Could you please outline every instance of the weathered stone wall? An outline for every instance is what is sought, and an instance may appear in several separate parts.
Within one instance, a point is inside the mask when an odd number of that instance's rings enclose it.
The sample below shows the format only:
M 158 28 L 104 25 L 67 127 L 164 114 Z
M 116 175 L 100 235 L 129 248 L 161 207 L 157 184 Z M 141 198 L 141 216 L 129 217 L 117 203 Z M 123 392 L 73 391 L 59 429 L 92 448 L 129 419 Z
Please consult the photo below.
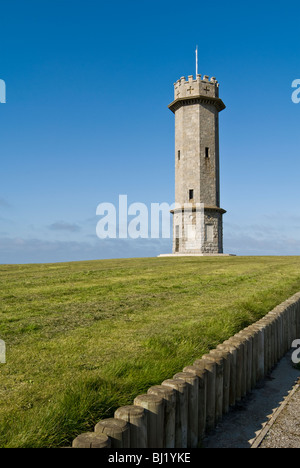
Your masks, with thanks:
M 219 207 L 219 194 L 220 190 L 219 185 L 219 147 L 218 142 L 219 138 L 218 131 L 218 111 L 213 105 L 203 104 L 202 103 L 200 113 L 200 121 L 199 125 L 200 135 L 199 162 L 200 160 L 200 200 L 207 206 L 215 206 Z M 205 152 L 205 147 L 209 148 L 209 157 L 206 157 Z
M 223 228 L 222 219 L 222 215 L 219 211 L 213 210 L 205 209 L 205 217 L 204 215 L 205 222 L 205 229 L 207 230 L 208 226 L 212 226 L 213 235 L 211 241 L 207 236 L 207 232 L 204 233 L 204 237 L 203 252 L 209 254 L 217 252 L 219 253 L 223 253 L 223 234 L 222 230 Z
M 189 190 L 194 189 L 194 196 L 193 201 L 200 201 L 200 133 L 199 129 L 200 121 L 200 113 L 201 109 L 199 104 L 188 106 L 184 106 L 177 110 L 175 114 L 175 202 L 181 204 L 190 202 L 189 197 Z M 180 161 L 178 157 L 178 151 L 180 151 Z

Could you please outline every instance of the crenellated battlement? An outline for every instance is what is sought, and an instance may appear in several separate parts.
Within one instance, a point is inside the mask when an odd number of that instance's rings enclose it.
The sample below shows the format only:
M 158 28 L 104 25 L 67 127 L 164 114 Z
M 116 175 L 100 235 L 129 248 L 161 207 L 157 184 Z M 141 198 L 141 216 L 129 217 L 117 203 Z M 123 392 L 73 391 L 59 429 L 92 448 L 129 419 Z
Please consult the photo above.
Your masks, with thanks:
M 208 78 L 210 77 L 205 74 L 202 78 L 199 73 L 194 80 L 193 74 L 189 76 L 187 81 L 185 77 L 181 77 L 174 85 L 174 100 L 181 98 L 195 96 L 205 96 L 217 98 L 219 97 L 219 84 L 215 77 Z

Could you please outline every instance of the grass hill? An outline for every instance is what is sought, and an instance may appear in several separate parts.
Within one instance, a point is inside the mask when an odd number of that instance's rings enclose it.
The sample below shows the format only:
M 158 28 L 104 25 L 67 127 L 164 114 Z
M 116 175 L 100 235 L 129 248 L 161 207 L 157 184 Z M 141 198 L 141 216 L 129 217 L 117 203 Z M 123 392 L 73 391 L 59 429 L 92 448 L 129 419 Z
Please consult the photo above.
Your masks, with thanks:
M 7 364 L 0 364 L 0 447 L 49 447 L 66 446 L 80 433 L 91 429 L 100 419 L 111 416 L 117 407 L 131 403 L 137 395 L 145 392 L 151 385 L 159 384 L 241 329 L 260 318 L 278 304 L 300 290 L 300 257 L 180 257 L 109 260 L 55 264 L 13 265 L 0 265 L 0 338 L 5 340 L 7 348 Z

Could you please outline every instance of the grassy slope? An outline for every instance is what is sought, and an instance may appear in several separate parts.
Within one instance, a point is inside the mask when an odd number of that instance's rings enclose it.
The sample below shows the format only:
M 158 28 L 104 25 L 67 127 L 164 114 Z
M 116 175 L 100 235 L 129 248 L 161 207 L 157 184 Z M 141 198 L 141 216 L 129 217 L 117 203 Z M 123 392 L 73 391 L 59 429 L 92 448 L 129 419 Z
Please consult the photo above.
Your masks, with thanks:
M 66 445 L 79 433 L 90 429 L 99 419 L 112 415 L 115 408 L 124 404 L 131 404 L 135 396 L 145 391 L 152 385 L 160 383 L 245 326 L 258 319 L 279 303 L 300 290 L 300 257 L 248 257 L 202 258 L 187 258 L 133 259 L 42 265 L 0 266 L 0 337 L 7 343 L 7 364 L 0 366 L 0 447 L 46 447 Z

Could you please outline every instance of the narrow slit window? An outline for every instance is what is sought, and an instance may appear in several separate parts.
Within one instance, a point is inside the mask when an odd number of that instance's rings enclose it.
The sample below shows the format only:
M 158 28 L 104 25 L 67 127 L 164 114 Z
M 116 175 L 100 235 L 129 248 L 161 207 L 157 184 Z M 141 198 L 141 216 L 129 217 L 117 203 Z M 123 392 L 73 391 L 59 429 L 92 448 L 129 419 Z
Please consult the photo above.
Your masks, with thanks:
M 209 158 L 209 147 L 206 147 L 205 150 L 205 157 L 208 158 Z
M 192 200 L 194 197 L 194 191 L 195 190 L 191 189 L 189 191 L 189 200 Z
M 178 161 L 180 161 L 180 155 L 181 157 L 180 153 L 180 150 L 178 150 Z

